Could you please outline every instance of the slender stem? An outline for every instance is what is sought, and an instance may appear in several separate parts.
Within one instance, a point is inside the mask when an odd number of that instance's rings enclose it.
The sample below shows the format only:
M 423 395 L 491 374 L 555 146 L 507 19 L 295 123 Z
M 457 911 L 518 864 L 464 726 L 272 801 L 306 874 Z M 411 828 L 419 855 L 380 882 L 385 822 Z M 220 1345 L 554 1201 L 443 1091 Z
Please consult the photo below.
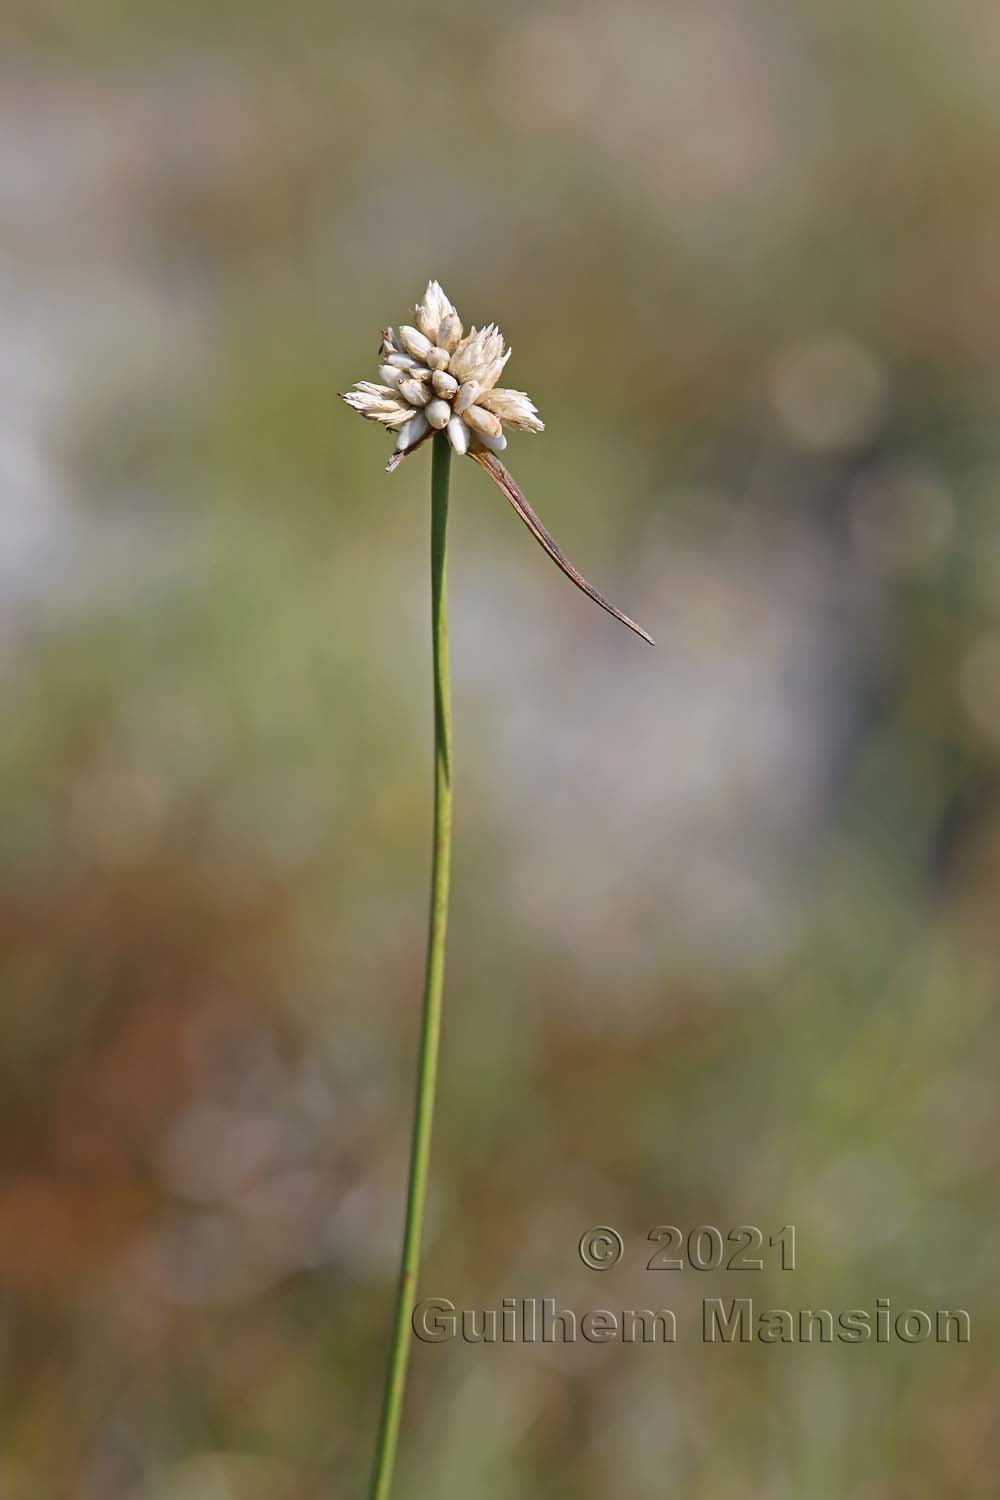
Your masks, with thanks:
M 448 650 L 446 571 L 446 534 L 451 450 L 444 433 L 437 433 L 433 441 L 431 558 L 435 768 L 434 830 L 430 912 L 409 1179 L 398 1291 L 369 1500 L 389 1500 L 412 1334 L 411 1324 L 419 1263 L 428 1174 L 438 1059 L 450 872 L 452 734 Z

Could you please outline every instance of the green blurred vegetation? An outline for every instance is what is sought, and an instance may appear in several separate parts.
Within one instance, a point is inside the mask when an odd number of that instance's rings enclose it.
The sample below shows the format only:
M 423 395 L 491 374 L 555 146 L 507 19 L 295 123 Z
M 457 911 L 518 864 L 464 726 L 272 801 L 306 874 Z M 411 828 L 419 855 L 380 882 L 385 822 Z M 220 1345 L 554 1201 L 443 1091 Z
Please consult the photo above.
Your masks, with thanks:
M 968 1307 L 969 1346 L 706 1347 L 690 1332 L 673 1347 L 417 1347 L 397 1481 L 400 1496 L 916 1500 L 995 1494 L 1000 787 L 999 16 L 993 3 L 676 3 L 237 7 L 52 1 L 13 8 L 0 111 L 3 348 L 0 359 L 0 584 L 3 588 L 0 881 L 4 1022 L 0 1051 L 0 1493 L 12 1500 L 283 1500 L 362 1492 L 376 1419 L 401 1217 L 425 918 L 431 793 L 426 454 L 384 477 L 385 439 L 339 405 L 335 392 L 373 374 L 377 334 L 439 276 L 467 321 L 499 320 L 515 349 L 508 379 L 538 400 L 547 435 L 511 440 L 510 467 L 575 562 L 660 641 L 648 652 L 559 578 L 472 464 L 455 474 L 450 578 L 456 710 L 456 859 L 441 1088 L 423 1291 L 473 1309 L 543 1295 L 575 1308 L 672 1305 L 690 1330 L 700 1297 L 752 1295 L 760 1306 Z M 645 1273 L 647 1230 L 661 1223 L 798 1226 L 796 1273 Z M 603 1277 L 579 1264 L 577 1239 L 596 1223 L 622 1231 L 627 1257 Z

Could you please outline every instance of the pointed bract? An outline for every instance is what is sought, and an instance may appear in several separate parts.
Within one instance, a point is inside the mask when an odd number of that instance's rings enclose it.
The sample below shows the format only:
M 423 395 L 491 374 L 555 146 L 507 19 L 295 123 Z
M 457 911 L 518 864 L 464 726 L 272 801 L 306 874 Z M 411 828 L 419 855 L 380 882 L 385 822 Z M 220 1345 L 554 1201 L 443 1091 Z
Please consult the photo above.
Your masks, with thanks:
M 650 644 L 655 644 L 651 635 L 621 611 L 587 581 L 562 550 L 529 504 L 508 470 L 493 453 L 478 447 L 470 450 L 470 456 L 489 476 L 548 555 L 571 581 L 601 607 Z

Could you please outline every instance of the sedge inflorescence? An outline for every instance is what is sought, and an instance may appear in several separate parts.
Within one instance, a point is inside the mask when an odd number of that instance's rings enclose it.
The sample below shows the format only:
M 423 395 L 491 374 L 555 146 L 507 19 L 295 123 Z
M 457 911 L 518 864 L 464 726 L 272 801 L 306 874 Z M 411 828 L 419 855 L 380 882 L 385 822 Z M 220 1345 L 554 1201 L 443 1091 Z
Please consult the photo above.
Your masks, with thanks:
M 380 383 L 361 381 L 341 398 L 356 411 L 397 433 L 396 453 L 407 453 L 434 431 L 444 432 L 456 454 L 464 455 L 485 449 L 499 454 L 507 445 L 505 429 L 540 433 L 545 427 L 527 393 L 498 387 L 497 383 L 511 354 L 496 324 L 465 333 L 458 313 L 437 281 L 431 281 L 415 312 L 415 325 L 384 329 L 379 352 Z

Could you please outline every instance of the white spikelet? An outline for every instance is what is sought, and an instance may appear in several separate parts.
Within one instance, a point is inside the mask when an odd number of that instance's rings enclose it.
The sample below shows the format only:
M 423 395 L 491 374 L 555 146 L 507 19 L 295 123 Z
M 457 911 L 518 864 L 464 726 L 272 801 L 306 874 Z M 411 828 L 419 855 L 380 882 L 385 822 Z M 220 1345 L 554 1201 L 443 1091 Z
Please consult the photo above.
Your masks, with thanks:
M 434 398 L 425 409 L 425 415 L 430 426 L 436 430 L 442 430 L 446 428 L 451 417 L 451 409 L 447 401 L 441 398 Z
M 476 400 L 479 393 L 479 384 L 475 381 L 466 381 L 461 386 L 456 395 L 453 406 L 456 415 L 462 415 Z
M 345 394 L 343 398 L 347 404 L 367 418 L 391 427 L 397 425 L 397 419 L 404 421 L 412 414 L 412 409 L 392 388 L 373 385 L 364 381 L 352 391 Z
M 458 392 L 458 383 L 452 375 L 444 370 L 437 370 L 432 377 L 432 386 L 436 394 L 449 400 Z
M 424 361 L 433 346 L 432 341 L 417 329 L 404 324 L 399 331 L 399 336 L 405 350 L 417 360 Z
M 412 416 L 408 422 L 400 429 L 396 445 L 397 451 L 403 451 L 413 446 L 428 430 L 429 425 L 423 412 Z
M 463 421 L 476 432 L 494 438 L 499 437 L 502 431 L 501 420 L 484 408 L 477 405 L 472 405 L 464 412 Z
M 404 379 L 399 386 L 400 394 L 414 407 L 425 407 L 431 398 L 428 386 L 421 381 L 414 379 Z
M 416 308 L 416 321 L 419 331 L 434 344 L 438 343 L 441 324 L 447 318 L 457 316 L 454 308 L 438 281 L 432 280 L 428 285 L 423 298 Z
M 495 388 L 484 393 L 479 399 L 479 403 L 499 418 L 504 425 L 518 431 L 538 433 L 544 430 L 544 424 L 537 415 L 537 409 L 526 393 L 518 391 L 499 388 Z
M 468 451 L 470 439 L 470 430 L 460 417 L 452 416 L 447 425 L 447 436 L 452 447 L 457 454 L 464 456 Z
M 504 355 L 494 359 L 483 368 L 479 375 L 479 383 L 481 394 L 492 390 L 500 376 L 512 352 L 508 349 Z
M 503 337 L 496 325 L 489 325 L 486 329 L 472 331 L 459 345 L 451 357 L 449 370 L 461 382 L 475 378 L 483 387 L 494 364 L 504 359 L 504 342 Z
M 454 311 L 443 319 L 438 332 L 438 344 L 450 354 L 454 352 L 463 336 L 462 322 Z

